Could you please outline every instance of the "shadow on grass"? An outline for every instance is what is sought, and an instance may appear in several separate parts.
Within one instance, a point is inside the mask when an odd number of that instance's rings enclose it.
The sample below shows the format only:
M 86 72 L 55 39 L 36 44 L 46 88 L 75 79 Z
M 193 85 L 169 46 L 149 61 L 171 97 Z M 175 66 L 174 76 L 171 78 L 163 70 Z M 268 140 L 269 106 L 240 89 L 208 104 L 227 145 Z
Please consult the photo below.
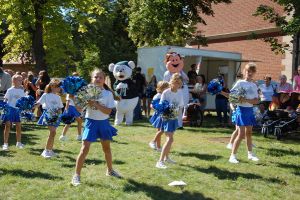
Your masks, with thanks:
M 11 151 L 0 151 L 0 157 L 14 157 Z
M 135 180 L 129 179 L 128 179 L 126 184 L 124 188 L 124 192 L 142 192 L 146 194 L 150 199 L 157 200 L 163 200 L 161 199 L 168 200 L 195 200 L 212 199 L 206 197 L 202 194 L 197 192 L 193 193 L 186 191 L 181 192 L 183 193 L 177 193 L 163 189 L 164 188 L 154 185 L 148 185 L 150 184 L 136 182 Z
M 17 176 L 30 179 L 38 178 L 42 179 L 53 180 L 60 180 L 64 179 L 62 177 L 51 175 L 53 174 L 46 173 L 35 171 L 30 170 L 26 171 L 21 169 L 14 169 L 10 170 L 6 169 L 0 169 L 0 171 L 3 173 L 0 173 L 0 178 L 2 175 L 6 175 L 8 174 L 13 176 Z
M 294 172 L 291 172 L 294 174 L 298 176 L 300 176 L 300 165 L 292 164 L 278 163 L 277 162 L 277 166 L 281 168 L 285 168 L 294 170 Z
M 127 142 L 123 142 L 115 140 L 112 140 L 112 143 L 114 143 L 126 145 L 129 144 Z
M 44 150 L 44 148 L 31 148 L 29 149 L 30 153 L 30 154 L 34 155 L 38 155 L 40 156 Z M 54 152 L 59 154 L 58 156 L 63 153 L 64 154 L 74 154 L 74 152 L 64 150 L 54 149 Z
M 33 145 L 38 144 L 34 141 L 37 140 L 38 140 L 38 136 L 37 136 L 33 134 L 24 133 L 26 132 L 22 129 L 22 133 L 21 137 L 22 143 L 24 143 L 26 145 Z M 15 130 L 11 129 L 9 136 L 9 144 L 16 144 L 16 134 Z M 3 130 L 2 132 L 0 131 L 1 135 L 0 133 L 0 141 L 3 141 Z
M 271 148 L 266 148 L 260 147 L 261 149 L 265 149 L 267 150 L 266 154 L 271 156 L 278 157 L 289 155 L 292 156 L 300 156 L 300 152 L 299 151 L 295 151 L 292 149 L 287 150 L 283 149 Z
M 220 169 L 216 167 L 212 166 L 211 166 L 208 168 L 195 167 L 187 166 L 193 169 L 202 173 L 208 174 L 212 174 L 216 177 L 221 180 L 230 180 L 235 181 L 239 178 L 249 179 L 249 180 L 253 179 L 257 179 L 270 183 L 274 183 L 283 185 L 287 185 L 287 183 L 283 180 L 281 180 L 277 178 L 265 178 L 259 175 L 251 173 L 232 172 L 224 169 Z
M 223 156 L 215 155 L 208 154 L 192 153 L 193 152 L 189 153 L 177 152 L 175 152 L 179 154 L 178 155 L 186 157 L 193 157 L 197 158 L 201 160 L 213 161 L 214 160 L 221 159 L 222 157 Z
M 61 166 L 65 168 L 74 168 L 76 164 L 76 160 L 74 156 L 74 158 L 69 156 L 65 156 L 63 157 L 69 159 L 69 161 L 67 162 L 63 162 Z M 94 159 L 86 159 L 84 163 L 86 165 L 97 165 L 105 163 L 105 161 L 104 160 Z M 113 164 L 121 165 L 126 163 L 125 162 L 120 160 L 113 160 Z

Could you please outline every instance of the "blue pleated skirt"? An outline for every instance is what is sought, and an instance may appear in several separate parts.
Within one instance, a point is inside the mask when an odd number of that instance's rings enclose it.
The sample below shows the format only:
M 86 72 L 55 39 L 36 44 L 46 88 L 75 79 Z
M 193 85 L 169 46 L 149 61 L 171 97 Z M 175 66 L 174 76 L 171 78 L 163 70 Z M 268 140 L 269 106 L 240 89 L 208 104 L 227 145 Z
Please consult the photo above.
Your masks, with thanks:
M 87 118 L 86 117 L 85 123 L 85 127 L 83 133 L 82 140 L 91 142 L 95 142 L 99 139 L 104 140 L 112 140 L 112 137 L 117 135 L 117 129 L 111 126 L 108 119 L 102 120 L 95 120 Z
M 239 126 L 255 126 L 256 124 L 255 116 L 254 115 L 253 111 L 253 107 L 244 107 L 238 106 L 236 110 L 236 125 Z
M 231 116 L 231 120 L 232 124 L 236 124 L 236 111 L 233 111 Z
M 58 127 L 60 123 L 60 117 L 58 117 L 58 118 L 56 121 L 52 122 L 47 122 L 46 117 L 47 113 L 46 115 L 47 110 L 44 110 L 43 113 L 39 119 L 37 124 L 39 125 L 46 126 L 51 126 Z
M 71 105 L 69 105 L 68 112 L 70 115 L 71 116 L 75 117 L 76 118 L 80 117 L 81 115 L 81 113 L 77 111 L 76 107 Z
M 178 123 L 178 119 L 173 119 L 171 120 L 164 120 L 162 121 L 161 130 L 165 132 L 173 132 L 179 127 Z
M 152 117 L 151 117 L 149 121 L 152 125 L 154 127 L 160 129 L 162 128 L 162 124 L 163 120 L 160 115 L 160 113 L 159 115 L 156 111 Z
M 9 107 L 6 112 L 6 113 L 1 116 L 1 118 L 3 122 L 4 123 L 8 121 L 13 122 L 18 122 L 22 121 L 20 119 L 20 112 L 18 108 L 10 107 Z

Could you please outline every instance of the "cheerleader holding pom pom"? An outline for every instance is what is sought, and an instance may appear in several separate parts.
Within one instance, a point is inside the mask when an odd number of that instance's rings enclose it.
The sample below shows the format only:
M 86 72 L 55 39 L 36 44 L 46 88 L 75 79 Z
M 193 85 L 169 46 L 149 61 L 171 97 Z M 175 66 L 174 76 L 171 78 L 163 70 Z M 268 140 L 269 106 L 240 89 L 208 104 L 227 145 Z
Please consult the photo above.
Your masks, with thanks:
M 38 125 L 48 126 L 49 131 L 49 135 L 46 144 L 45 148 L 41 155 L 45 158 L 50 158 L 56 155 L 53 150 L 54 140 L 56 134 L 56 130 L 59 125 L 60 121 L 60 114 L 62 107 L 63 109 L 63 104 L 61 98 L 58 94 L 61 90 L 60 85 L 60 81 L 57 79 L 52 79 L 45 89 L 45 92 L 37 102 L 34 108 L 38 108 L 41 104 L 44 110 L 43 114 L 41 116 L 38 121 Z
M 154 115 L 150 118 L 150 122 L 153 126 L 154 127 L 158 129 L 154 138 L 149 144 L 150 148 L 151 148 L 160 152 L 161 152 L 161 135 L 163 134 L 163 130 L 161 128 L 162 122 L 163 120 L 159 113 L 156 109 L 156 106 L 159 102 L 161 98 L 162 92 L 169 88 L 169 83 L 165 81 L 160 81 L 159 83 L 158 81 L 157 87 L 156 89 L 157 93 L 153 98 L 151 105 L 155 110 L 155 111 Z
M 252 81 L 254 76 L 256 72 L 256 65 L 253 63 L 249 63 L 245 66 L 244 73 L 244 80 L 239 80 L 233 87 L 231 91 L 238 90 L 245 90 L 244 95 L 239 97 L 239 102 L 235 105 L 237 105 L 235 117 L 235 122 L 238 129 L 238 135 L 234 141 L 230 158 L 229 157 L 229 162 L 234 164 L 239 163 L 236 156 L 237 151 L 242 140 L 245 136 L 248 152 L 248 159 L 253 161 L 257 161 L 259 160 L 252 151 L 252 127 L 256 124 L 253 109 L 253 104 L 258 104 L 259 100 L 258 99 L 258 89 L 256 84 Z M 223 95 L 230 98 L 229 93 L 221 92 L 222 96 Z
M 4 114 L 2 116 L 2 120 L 5 125 L 4 132 L 4 143 L 2 147 L 3 151 L 8 151 L 8 143 L 11 126 L 12 123 L 15 123 L 16 127 L 16 141 L 17 139 L 16 147 L 20 149 L 24 149 L 24 144 L 21 143 L 21 127 L 20 112 L 18 108 L 16 106 L 16 101 L 20 98 L 25 96 L 24 88 L 22 86 L 22 81 L 23 79 L 21 75 L 14 75 L 12 78 L 12 87 L 8 89 L 6 93 L 5 92 L 4 100 L 8 105 L 5 110 Z
M 167 109 L 163 111 L 162 116 L 163 119 L 161 127 L 161 131 L 163 131 L 166 135 L 167 140 L 163 146 L 159 161 L 156 163 L 156 167 L 162 169 L 166 169 L 167 167 L 164 163 L 169 163 L 173 164 L 177 163 L 174 160 L 170 159 L 169 155 L 172 144 L 174 140 L 173 137 L 175 131 L 178 127 L 178 114 L 180 107 L 183 107 L 184 103 L 184 102 L 181 91 L 178 90 L 182 87 L 182 81 L 181 77 L 179 73 L 176 73 L 172 75 L 169 85 L 170 83 L 170 88 L 166 89 L 162 94 L 161 96 L 160 103 L 162 105 L 166 105 Z
M 112 168 L 112 157 L 110 145 L 110 141 L 112 140 L 112 137 L 117 135 L 117 129 L 111 126 L 108 120 L 109 116 L 111 112 L 114 107 L 114 98 L 112 93 L 104 83 L 105 81 L 105 74 L 99 69 L 97 69 L 92 72 L 92 84 L 97 87 L 101 88 L 101 94 L 98 100 L 89 100 L 85 117 L 86 119 L 82 139 L 82 146 L 79 154 L 77 158 L 76 163 L 75 173 L 72 179 L 71 183 L 74 187 L 80 185 L 80 176 L 83 165 L 86 157 L 89 151 L 91 143 L 100 140 L 105 157 L 107 168 L 106 175 L 121 178 L 121 175 Z

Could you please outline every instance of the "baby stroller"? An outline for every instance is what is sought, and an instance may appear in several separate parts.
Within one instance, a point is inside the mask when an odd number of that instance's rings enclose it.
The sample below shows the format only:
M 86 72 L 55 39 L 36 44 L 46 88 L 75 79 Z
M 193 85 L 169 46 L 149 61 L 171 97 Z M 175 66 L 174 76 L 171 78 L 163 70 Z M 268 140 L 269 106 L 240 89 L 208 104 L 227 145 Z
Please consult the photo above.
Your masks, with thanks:
M 269 111 L 268 111 L 266 116 L 264 117 L 261 132 L 264 136 L 264 137 L 268 137 L 266 136 L 270 135 L 274 134 L 275 127 L 277 124 L 278 126 L 280 122 L 284 121 L 284 120 L 289 118 L 288 116 L 288 112 L 283 111 L 285 110 L 281 110 L 277 109 L 279 110 Z
M 200 127 L 202 125 L 203 119 L 203 111 L 201 109 L 200 105 L 197 103 L 192 103 L 188 104 L 188 107 L 186 111 L 186 115 L 183 119 L 183 123 L 188 125 L 192 127 Z
M 296 113 L 296 116 L 291 116 L 290 119 L 284 120 L 286 121 L 281 121 L 279 124 L 275 125 L 274 132 L 275 137 L 276 135 L 277 140 L 279 140 L 283 137 L 288 135 L 291 132 L 295 131 L 298 127 L 298 118 Z

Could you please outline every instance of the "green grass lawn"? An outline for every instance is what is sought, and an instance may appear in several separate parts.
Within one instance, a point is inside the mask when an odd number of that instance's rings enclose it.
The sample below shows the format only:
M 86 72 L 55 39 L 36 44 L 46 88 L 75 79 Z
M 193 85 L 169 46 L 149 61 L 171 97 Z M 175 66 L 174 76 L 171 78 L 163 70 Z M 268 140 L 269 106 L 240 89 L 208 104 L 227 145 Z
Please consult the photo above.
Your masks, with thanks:
M 15 149 L 15 134 L 11 132 L 10 141 L 10 152 L 0 151 L 0 199 L 131 199 L 143 200 L 148 199 L 162 200 L 169 199 L 262 199 L 300 199 L 300 140 L 291 138 L 279 142 L 275 139 L 265 138 L 259 134 L 254 135 L 255 152 L 260 159 L 258 163 L 248 161 L 245 143 L 239 148 L 238 157 L 241 162 L 235 166 L 227 161 L 230 153 L 225 147 L 233 129 L 217 128 L 214 119 L 204 120 L 204 127 L 198 128 L 192 128 L 188 127 L 175 133 L 175 139 L 171 156 L 179 164 L 171 165 L 165 170 L 155 168 L 155 164 L 159 157 L 158 153 L 149 148 L 148 143 L 154 135 L 155 131 L 146 120 L 140 121 L 129 127 L 123 126 L 118 127 L 119 133 L 112 145 L 114 168 L 123 174 L 124 179 L 117 179 L 105 176 L 106 167 L 101 147 L 98 143 L 93 144 L 82 172 L 82 184 L 76 188 L 69 184 L 74 171 L 76 157 L 81 146 L 80 142 L 76 141 L 76 130 L 73 126 L 68 133 L 69 141 L 62 143 L 57 140 L 63 127 L 61 125 L 58 129 L 54 147 L 59 156 L 48 160 L 40 156 L 45 144 L 48 132 L 44 127 L 29 125 L 23 127 L 23 142 L 27 147 L 23 150 Z M 174 180 L 182 180 L 188 185 L 182 190 L 167 185 Z M 3 139 L 1 127 L 0 140 L 2 144 Z

